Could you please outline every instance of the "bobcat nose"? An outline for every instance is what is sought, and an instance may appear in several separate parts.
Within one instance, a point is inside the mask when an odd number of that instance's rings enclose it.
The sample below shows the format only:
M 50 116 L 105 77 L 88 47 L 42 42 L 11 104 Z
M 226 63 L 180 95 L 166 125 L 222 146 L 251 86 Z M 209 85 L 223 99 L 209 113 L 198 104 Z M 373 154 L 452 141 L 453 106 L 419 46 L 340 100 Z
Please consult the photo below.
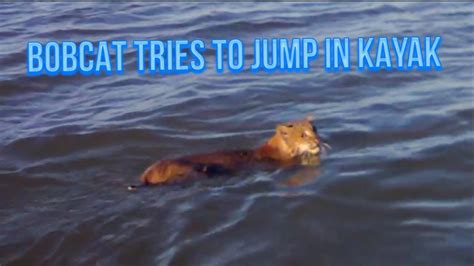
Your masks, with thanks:
M 316 145 L 320 145 L 319 144 L 321 141 L 321 139 L 318 134 L 315 134 Z

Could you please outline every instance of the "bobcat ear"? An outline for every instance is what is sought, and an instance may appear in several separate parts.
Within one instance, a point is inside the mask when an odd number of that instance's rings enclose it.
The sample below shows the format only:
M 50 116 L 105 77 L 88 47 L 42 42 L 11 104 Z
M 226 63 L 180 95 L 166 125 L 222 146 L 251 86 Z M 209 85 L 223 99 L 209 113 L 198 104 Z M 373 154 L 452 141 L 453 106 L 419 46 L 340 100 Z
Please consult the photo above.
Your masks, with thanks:
M 306 121 L 310 122 L 314 121 L 314 116 L 310 114 L 307 114 L 305 118 Z
M 283 138 L 287 138 L 288 134 L 287 128 L 289 127 L 286 125 L 281 124 L 277 126 L 276 130 Z

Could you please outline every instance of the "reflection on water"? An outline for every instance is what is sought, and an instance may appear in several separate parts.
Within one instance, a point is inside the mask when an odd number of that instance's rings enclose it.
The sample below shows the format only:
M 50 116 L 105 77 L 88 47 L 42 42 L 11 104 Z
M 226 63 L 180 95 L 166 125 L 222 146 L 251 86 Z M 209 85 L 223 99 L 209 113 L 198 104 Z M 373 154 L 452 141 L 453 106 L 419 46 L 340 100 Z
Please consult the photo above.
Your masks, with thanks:
M 33 3 L 25 4 L 2 4 L 0 12 L 0 110 L 2 116 L 0 138 L 0 265 L 77 264 L 268 265 L 473 265 L 473 192 L 472 187 L 473 129 L 473 5 L 417 3 L 272 4 L 232 3 L 218 5 L 190 3 L 178 4 Z M 418 35 L 442 36 L 443 42 L 439 51 L 444 70 L 440 72 L 371 72 L 325 73 L 322 64 L 322 54 L 309 73 L 262 73 L 216 74 L 213 70 L 213 50 L 206 51 L 209 70 L 200 75 L 154 76 L 136 74 L 134 56 L 126 55 L 126 74 L 121 76 L 25 77 L 25 49 L 27 40 L 47 40 L 184 39 L 241 38 L 248 48 L 254 38 L 313 36 L 321 42 L 326 36 L 351 37 Z M 136 181 L 143 169 L 155 160 L 214 150 L 256 147 L 271 135 L 277 123 L 301 118 L 307 113 L 314 114 L 320 135 L 334 148 L 318 167 L 259 172 L 200 181 L 184 186 L 161 187 L 128 193 L 125 186 Z M 246 57 L 251 58 L 252 49 L 245 49 Z

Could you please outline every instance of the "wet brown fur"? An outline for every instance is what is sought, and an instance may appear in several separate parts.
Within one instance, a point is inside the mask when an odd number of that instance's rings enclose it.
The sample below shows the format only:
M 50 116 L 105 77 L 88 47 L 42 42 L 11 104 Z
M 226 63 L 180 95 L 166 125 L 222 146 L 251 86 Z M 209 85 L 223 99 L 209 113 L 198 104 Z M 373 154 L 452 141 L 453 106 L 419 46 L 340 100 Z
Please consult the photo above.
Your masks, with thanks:
M 309 118 L 304 120 L 294 121 L 277 125 L 274 135 L 261 146 L 253 150 L 220 151 L 207 154 L 192 155 L 170 160 L 163 160 L 155 163 L 146 169 L 140 178 L 141 183 L 145 185 L 168 184 L 174 183 L 199 177 L 209 177 L 221 174 L 232 173 L 236 171 L 255 164 L 262 163 L 272 164 L 278 167 L 289 166 L 302 163 L 300 158 L 309 154 L 312 156 L 317 156 L 320 149 L 319 145 L 320 141 L 316 131 Z

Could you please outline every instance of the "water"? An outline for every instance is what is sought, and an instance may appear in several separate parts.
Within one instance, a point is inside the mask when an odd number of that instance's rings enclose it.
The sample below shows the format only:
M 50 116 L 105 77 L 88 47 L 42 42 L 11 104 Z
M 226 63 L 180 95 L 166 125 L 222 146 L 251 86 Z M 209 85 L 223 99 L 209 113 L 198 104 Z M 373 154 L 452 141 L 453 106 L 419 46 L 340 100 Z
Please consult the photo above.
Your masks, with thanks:
M 120 264 L 223 265 L 473 265 L 473 88 L 473 4 L 411 3 L 274 4 L 232 3 L 215 5 L 194 3 L 166 4 L 29 3 L 25 4 L 2 4 L 0 11 L 0 189 L 0 265 L 27 265 L 116 265 Z M 133 54 L 126 54 L 126 74 L 121 76 L 25 77 L 26 41 L 33 40 L 45 42 L 50 40 L 185 39 L 239 38 L 249 46 L 254 38 L 313 36 L 321 42 L 327 36 L 381 36 L 440 35 L 444 39 L 439 51 L 444 70 L 440 72 L 373 72 L 324 73 L 322 54 L 309 73 L 289 74 L 216 74 L 211 63 L 202 75 L 154 76 L 136 74 Z M 257 172 L 239 176 L 206 180 L 184 186 L 148 189 L 135 193 L 126 192 L 126 185 L 136 182 L 143 169 L 155 160 L 219 149 L 249 148 L 259 145 L 269 136 L 277 123 L 300 118 L 309 113 L 314 114 L 320 133 L 333 148 L 311 180 L 295 186 L 286 185 L 285 181 L 295 173 L 291 171 Z M 210 63 L 214 58 L 211 49 L 205 55 Z M 252 50 L 247 48 L 246 57 L 251 58 Z

